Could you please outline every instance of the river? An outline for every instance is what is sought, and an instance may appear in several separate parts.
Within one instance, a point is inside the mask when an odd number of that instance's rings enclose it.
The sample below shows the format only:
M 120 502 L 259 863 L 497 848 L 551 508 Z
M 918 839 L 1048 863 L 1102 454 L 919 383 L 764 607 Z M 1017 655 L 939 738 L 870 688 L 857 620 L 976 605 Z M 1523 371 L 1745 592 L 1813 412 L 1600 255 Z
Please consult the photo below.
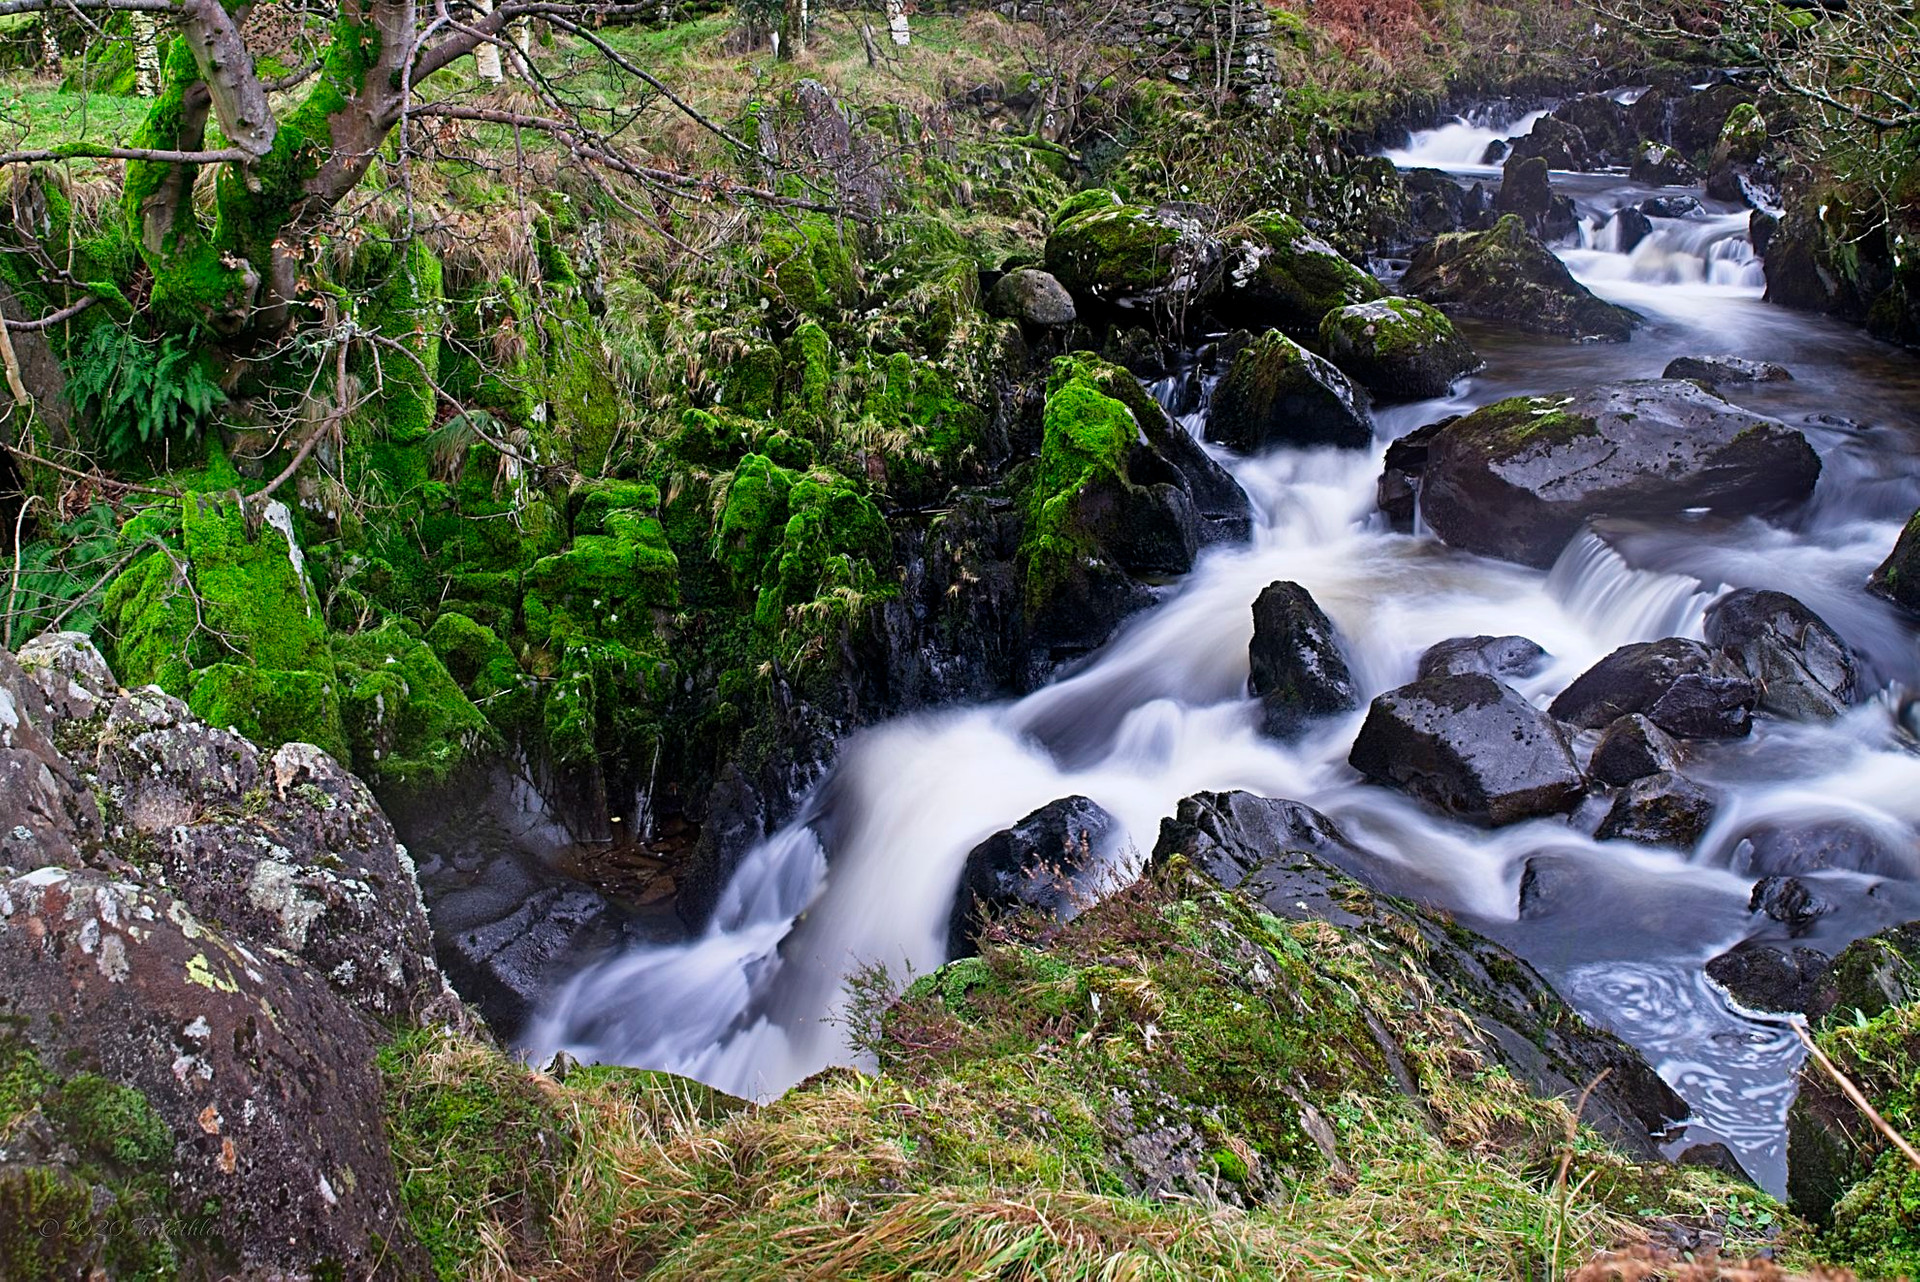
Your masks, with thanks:
M 1092 658 L 1022 700 L 902 718 L 855 736 L 796 820 L 748 854 L 702 938 L 616 955 L 571 978 L 526 1035 L 528 1049 L 678 1071 L 744 1096 L 774 1095 L 821 1067 L 854 1059 L 834 1015 L 853 969 L 877 963 L 900 981 L 940 966 L 960 867 L 974 844 L 1048 802 L 1077 792 L 1112 812 L 1122 832 L 1100 856 L 1115 882 L 1130 877 L 1183 796 L 1235 788 L 1304 802 L 1331 816 L 1379 862 L 1378 880 L 1443 906 L 1534 962 L 1578 1011 L 1635 1044 L 1696 1112 L 1684 1144 L 1724 1141 L 1765 1188 L 1784 1187 L 1783 1123 L 1801 1050 L 1787 1018 L 1743 1011 L 1705 977 L 1704 962 L 1759 929 L 1740 864 L 1742 834 L 1771 818 L 1849 820 L 1920 863 L 1920 767 L 1905 692 L 1920 688 L 1920 656 L 1908 623 L 1861 587 L 1920 500 L 1920 381 L 1914 360 L 1840 325 L 1767 306 L 1743 211 L 1710 204 L 1693 218 L 1661 220 L 1631 255 L 1615 252 L 1605 215 L 1650 193 L 1611 176 L 1555 175 L 1582 213 L 1580 237 L 1558 251 L 1587 286 L 1647 318 L 1629 344 L 1580 346 L 1463 324 L 1488 366 L 1443 400 L 1376 411 L 1372 451 L 1282 449 L 1252 458 L 1214 451 L 1254 501 L 1255 525 L 1248 543 L 1214 549 Z M 1626 642 L 1700 634 L 1705 607 L 1731 587 L 1777 588 L 1805 600 L 1857 650 L 1871 697 L 1831 725 L 1759 719 L 1750 739 L 1695 748 L 1688 773 L 1720 794 L 1716 821 L 1691 852 L 1591 840 L 1559 818 L 1486 831 L 1446 820 L 1397 792 L 1363 783 L 1345 759 L 1365 713 L 1329 719 L 1292 745 L 1256 734 L 1256 704 L 1246 696 L 1252 601 L 1268 582 L 1301 582 L 1339 628 L 1354 676 L 1367 698 L 1410 680 L 1425 648 L 1458 635 L 1520 633 L 1545 647 L 1552 662 L 1515 686 L 1542 705 L 1598 659 Z M 1423 423 L 1504 397 L 1659 374 L 1673 356 L 1705 353 L 1781 361 L 1797 379 L 1733 394 L 1747 406 L 1801 426 L 1823 458 L 1815 497 L 1784 522 L 1720 518 L 1599 527 L 1577 538 L 1547 573 L 1453 551 L 1423 532 L 1393 533 L 1373 504 L 1386 443 Z M 1821 891 L 1840 906 L 1803 943 L 1825 950 L 1920 913 L 1920 889 L 1909 881 L 1830 873 Z M 1462 121 L 1419 135 L 1392 159 L 1484 179 L 1478 156 L 1503 130 Z M 1576 871 L 1549 910 L 1521 916 L 1519 886 L 1528 859 Z

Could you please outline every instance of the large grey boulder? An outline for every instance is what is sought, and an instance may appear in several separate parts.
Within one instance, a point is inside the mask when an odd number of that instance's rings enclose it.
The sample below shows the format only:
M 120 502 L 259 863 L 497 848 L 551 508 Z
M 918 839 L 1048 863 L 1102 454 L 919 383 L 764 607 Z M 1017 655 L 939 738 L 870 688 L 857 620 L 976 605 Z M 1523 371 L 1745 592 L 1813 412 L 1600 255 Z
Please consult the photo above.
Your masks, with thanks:
M 1727 673 L 1724 663 L 1707 645 L 1684 638 L 1667 638 L 1659 641 L 1628 644 L 1609 654 L 1571 684 L 1551 704 L 1552 715 L 1581 729 L 1601 729 L 1630 714 L 1643 714 L 1650 723 L 1675 738 L 1738 738 L 1748 734 L 1760 690 L 1749 678 Z
M 1519 215 L 1507 214 L 1489 231 L 1442 235 L 1417 251 L 1399 287 L 1403 292 L 1431 303 L 1453 316 L 1483 319 L 1526 331 L 1586 341 L 1628 341 L 1636 318 L 1633 313 L 1599 299 L 1574 279 L 1564 264 L 1531 233 Z
M 1375 698 L 1348 761 L 1368 778 L 1398 787 L 1446 813 L 1471 822 L 1495 826 L 1573 809 L 1585 791 L 1584 779 L 1560 725 L 1513 690 L 1487 675 L 1472 673 L 1416 682 Z
M 1501 401 L 1461 418 L 1432 434 L 1420 478 L 1421 509 L 1432 529 L 1451 546 L 1543 568 L 1551 565 L 1571 538 L 1594 516 L 1660 519 L 1703 508 L 1745 515 L 1799 502 L 1812 493 L 1821 462 L 1802 434 L 1786 425 L 1735 406 L 1693 382 L 1653 380 L 1604 385 L 1556 397 L 1522 397 Z
M 1858 669 L 1851 650 L 1835 631 L 1806 605 L 1785 593 L 1740 588 L 1716 600 L 1706 611 L 1704 629 L 1707 642 L 1720 650 L 1760 687 L 1760 708 L 1793 719 L 1831 719 L 1857 699 Z
M 1346 663 L 1334 627 L 1305 588 L 1296 583 L 1281 581 L 1268 585 L 1253 605 L 1254 632 L 1249 649 L 1250 669 L 1249 690 L 1261 700 L 1263 731 L 1276 739 L 1294 738 L 1314 719 L 1357 708 L 1359 693 Z

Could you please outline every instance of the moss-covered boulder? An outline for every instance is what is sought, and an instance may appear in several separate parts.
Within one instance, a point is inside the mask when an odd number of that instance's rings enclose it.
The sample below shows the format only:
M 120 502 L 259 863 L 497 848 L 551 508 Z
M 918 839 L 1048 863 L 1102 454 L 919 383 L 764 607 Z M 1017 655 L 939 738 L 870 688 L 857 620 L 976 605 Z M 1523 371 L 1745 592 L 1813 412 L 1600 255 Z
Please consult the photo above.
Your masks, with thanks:
M 1207 437 L 1247 454 L 1281 445 L 1330 445 L 1363 449 L 1373 440 L 1363 393 L 1335 366 L 1278 331 L 1270 331 L 1237 352 L 1214 392 L 1207 423 Z
M 1920 614 L 1920 510 L 1916 512 L 1903 528 L 1890 554 L 1875 570 L 1868 581 L 1868 590 L 1911 611 Z
M 1127 204 L 1109 191 L 1082 192 L 1058 208 L 1046 245 L 1044 266 L 1085 309 L 1143 313 L 1159 323 L 1178 328 L 1188 310 L 1204 303 L 1219 290 L 1222 278 L 1222 245 L 1206 226 L 1202 211 L 1182 207 Z
M 1741 103 L 1729 113 L 1710 155 L 1707 166 L 1706 191 L 1711 198 L 1732 202 L 1747 202 L 1752 181 L 1768 149 L 1769 135 L 1767 122 L 1753 103 Z
M 1228 319 L 1251 329 L 1277 328 L 1303 341 L 1312 341 L 1324 316 L 1334 309 L 1381 298 L 1385 291 L 1378 281 L 1291 215 L 1271 209 L 1251 216 L 1230 241 L 1226 287 L 1216 308 Z
M 1655 187 L 1691 186 L 1699 181 L 1699 174 L 1680 152 L 1674 148 L 1658 142 L 1645 142 L 1636 150 L 1630 170 L 1630 177 L 1633 182 Z
M 394 620 L 378 628 L 334 639 L 333 657 L 342 688 L 341 711 L 355 770 L 386 793 L 395 789 L 417 791 L 447 781 L 458 768 L 499 744 L 499 737 L 481 711 L 456 682 L 437 653 L 407 625 Z
M 1320 327 L 1321 350 L 1336 364 L 1381 401 L 1408 401 L 1443 396 L 1457 380 L 1481 367 L 1482 361 L 1442 311 L 1417 300 L 1397 297 L 1342 308 L 1325 316 Z
M 1436 534 L 1455 547 L 1546 568 L 1591 516 L 1671 518 L 1689 509 L 1709 508 L 1741 516 L 1805 500 L 1820 474 L 1820 460 L 1802 434 L 1786 425 L 1736 407 L 1694 382 L 1651 380 L 1605 385 L 1557 397 L 1522 397 L 1501 401 L 1447 424 L 1431 436 L 1420 481 L 1421 511 Z
M 1630 311 L 1601 301 L 1574 279 L 1563 263 L 1532 235 L 1518 216 L 1506 215 L 1490 231 L 1442 235 L 1417 251 L 1400 286 L 1405 293 L 1434 304 L 1452 315 L 1488 320 L 1529 332 L 1562 336 L 1581 341 L 1628 341 L 1636 318 Z

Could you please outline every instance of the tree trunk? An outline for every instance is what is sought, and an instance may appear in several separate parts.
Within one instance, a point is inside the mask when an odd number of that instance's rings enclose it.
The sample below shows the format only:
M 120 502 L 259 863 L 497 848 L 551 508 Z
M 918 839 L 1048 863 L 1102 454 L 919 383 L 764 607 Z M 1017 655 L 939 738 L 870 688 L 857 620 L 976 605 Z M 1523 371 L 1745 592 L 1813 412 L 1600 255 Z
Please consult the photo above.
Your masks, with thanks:
M 886 0 L 886 9 L 890 33 L 893 42 L 896 46 L 905 47 L 911 44 L 911 35 L 905 0 Z
M 484 41 L 477 47 L 474 54 L 477 74 L 485 82 L 491 84 L 501 84 L 504 78 L 499 45 L 491 41 Z M 493 11 L 493 0 L 477 0 L 477 8 L 483 17 Z
M 159 92 L 161 77 L 161 63 L 158 35 L 155 22 L 150 12 L 136 11 L 129 16 L 134 43 L 136 74 L 136 88 L 142 97 L 153 97 Z
M 776 46 L 778 59 L 785 61 L 797 60 L 805 52 L 806 30 L 808 21 L 807 0 L 783 0 L 781 24 Z

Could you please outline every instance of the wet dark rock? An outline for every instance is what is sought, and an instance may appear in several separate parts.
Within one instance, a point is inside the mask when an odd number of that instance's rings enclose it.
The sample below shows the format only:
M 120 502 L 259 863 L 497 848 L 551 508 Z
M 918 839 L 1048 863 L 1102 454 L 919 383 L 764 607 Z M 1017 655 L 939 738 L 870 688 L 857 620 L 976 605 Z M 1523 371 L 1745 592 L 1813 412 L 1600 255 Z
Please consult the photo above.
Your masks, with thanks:
M 1668 734 L 1642 714 L 1633 713 L 1616 719 L 1608 725 L 1596 747 L 1589 763 L 1589 773 L 1597 782 L 1614 787 L 1624 787 L 1644 777 L 1676 770 L 1680 757 L 1679 747 Z
M 1656 727 L 1678 738 L 1734 738 L 1748 734 L 1759 689 L 1746 677 L 1725 675 L 1713 651 L 1701 643 L 1681 638 L 1668 638 L 1661 641 L 1629 644 L 1607 656 L 1560 694 L 1551 706 L 1553 716 L 1583 729 L 1606 727 L 1630 713 L 1642 713 Z
M 1803 934 L 1818 918 L 1834 911 L 1834 905 L 1797 876 L 1768 876 L 1755 883 L 1749 902 L 1750 911 L 1764 915 L 1788 927 L 1790 935 Z
M 1690 850 L 1710 826 L 1717 805 L 1708 790 L 1677 774 L 1662 772 L 1635 779 L 1616 796 L 1611 808 L 1594 835 L 1601 840 L 1617 839 Z
M 1683 675 L 1711 672 L 1713 660 L 1711 651 L 1702 643 L 1682 638 L 1669 638 L 1658 641 L 1628 644 L 1609 654 L 1575 681 L 1553 701 L 1550 710 L 1556 718 L 1583 729 L 1601 729 L 1632 713 L 1644 713 Z
M 1214 394 L 1207 425 L 1208 438 L 1249 454 L 1277 445 L 1332 445 L 1364 449 L 1373 440 L 1363 395 L 1339 369 L 1278 331 L 1270 331 L 1237 353 Z
M 1819 1018 L 1832 1013 L 1843 1019 L 1853 1019 L 1857 1013 L 1871 1019 L 1891 1009 L 1920 1001 L 1920 922 L 1908 922 L 1851 943 L 1836 956 L 1807 1012 Z
M 994 285 L 989 297 L 989 309 L 995 314 L 1019 320 L 1032 325 L 1051 328 L 1069 324 L 1077 319 L 1077 311 L 1070 294 L 1060 281 L 1047 272 L 1032 268 L 1019 268 L 1000 278 Z
M 1424 241 L 1438 235 L 1461 230 L 1481 211 L 1478 203 L 1459 182 L 1443 171 L 1431 169 L 1413 169 L 1402 174 L 1402 181 L 1407 200 L 1407 225 L 1415 240 Z
M 1627 109 L 1611 97 L 1603 94 L 1587 94 L 1570 99 L 1554 109 L 1551 117 L 1578 129 L 1585 152 L 1585 168 L 1623 167 L 1631 157 L 1638 135 L 1629 120 Z
M 1359 695 L 1340 648 L 1339 638 L 1332 624 L 1306 590 L 1295 582 L 1272 582 L 1253 604 L 1254 632 L 1249 648 L 1250 668 L 1249 689 L 1261 702 L 1263 731 L 1274 738 L 1287 739 L 1297 736 L 1312 720 L 1357 708 Z
M 1504 162 L 1508 166 L 1538 158 L 1548 168 L 1566 171 L 1582 171 L 1590 168 L 1590 149 L 1583 131 L 1566 120 L 1550 115 L 1537 120 L 1529 133 L 1513 140 Z
M 1557 242 L 1573 234 L 1577 226 L 1577 218 L 1572 202 L 1555 193 L 1551 186 L 1547 159 L 1542 156 L 1517 154 L 1505 163 L 1501 185 L 1493 200 L 1492 209 L 1497 214 L 1518 216 L 1532 234 L 1549 243 Z
M 1386 449 L 1382 474 L 1377 486 L 1377 504 L 1388 517 L 1392 528 L 1405 532 L 1412 531 L 1418 503 L 1418 481 L 1427 463 L 1430 445 L 1435 436 L 1459 417 L 1454 416 L 1417 429 L 1393 441 Z
M 1688 379 L 1715 385 L 1734 383 L 1750 383 L 1792 381 L 1793 376 L 1786 367 L 1773 363 L 1728 356 L 1679 357 L 1669 363 L 1661 377 L 1669 379 Z
M 1868 590 L 1914 613 L 1920 614 L 1920 511 L 1916 511 L 1899 536 L 1891 553 L 1869 578 Z
M 1657 142 L 1649 142 L 1642 145 L 1634 155 L 1630 171 L 1632 181 L 1649 186 L 1671 187 L 1690 186 L 1698 181 L 1699 175 L 1683 154 L 1676 149 Z
M 1733 840 L 1728 865 L 1739 875 L 1757 877 L 1796 876 L 1825 871 L 1857 872 L 1877 876 L 1904 878 L 1920 874 L 1920 853 L 1857 821 L 1838 817 L 1795 821 L 1768 821 L 1748 828 Z
M 1189 309 L 1217 293 L 1222 283 L 1222 245 L 1208 232 L 1202 211 L 1175 205 L 1150 206 L 1127 204 L 1108 191 L 1079 192 L 1060 207 L 1046 245 L 1044 267 L 1080 304 L 1122 312 L 1133 312 L 1157 326 L 1174 323 Z
M 1628 206 L 1615 211 L 1608 221 L 1615 227 L 1615 248 L 1622 253 L 1630 253 L 1654 231 L 1649 216 L 1639 208 Z
M 1704 207 L 1695 196 L 1682 194 L 1652 196 L 1640 202 L 1637 209 L 1650 218 L 1662 218 L 1675 219 L 1697 217 L 1704 213 Z
M 1438 809 L 1468 821 L 1494 826 L 1573 809 L 1584 791 L 1584 781 L 1560 726 L 1513 690 L 1489 676 L 1471 673 L 1413 683 L 1375 698 L 1349 757 L 1350 764 L 1373 780 L 1397 786 Z
M 1804 500 L 1820 474 L 1820 459 L 1799 431 L 1733 405 L 1692 382 L 1654 380 L 1605 385 L 1557 397 L 1514 398 L 1488 406 L 1451 424 L 1432 438 L 1421 482 L 1422 511 L 1435 533 L 1452 546 L 1543 568 L 1551 566 L 1570 539 L 1594 516 L 1669 518 L 1700 507 L 1746 514 Z
M 1383 957 L 1415 958 L 1423 983 L 1407 986 L 1409 1001 L 1460 1011 L 1474 1027 L 1462 1030 L 1463 1044 L 1476 1044 L 1536 1093 L 1571 1098 L 1605 1072 L 1582 1117 L 1629 1152 L 1651 1160 L 1656 1150 L 1652 1137 L 1688 1115 L 1686 1106 L 1631 1047 L 1580 1020 L 1525 961 L 1458 923 L 1432 915 L 1402 900 L 1368 892 L 1382 863 L 1353 846 L 1331 820 L 1298 803 L 1235 793 L 1205 793 L 1182 800 L 1175 816 L 1164 821 L 1151 860 L 1161 867 L 1177 856 L 1251 897 L 1283 920 L 1325 920 L 1380 944 Z M 1402 1089 L 1414 1095 L 1418 1089 L 1396 1050 L 1388 1058 Z M 1392 1045 L 1378 1032 L 1384 1053 Z
M 1601 301 L 1574 279 L 1563 263 L 1530 233 L 1521 217 L 1506 215 L 1489 231 L 1442 236 L 1417 251 L 1400 285 L 1403 292 L 1434 304 L 1450 314 L 1498 322 L 1526 331 L 1589 341 L 1627 341 L 1636 318 L 1626 310 Z
M 595 944 L 611 943 L 613 922 L 607 900 L 589 888 L 514 867 L 512 860 L 497 860 L 462 889 L 435 897 L 435 927 L 442 960 L 457 988 L 484 1009 L 500 1035 L 512 1038 L 524 1030 L 557 981 L 592 958 Z
M 1756 1010 L 1783 1012 L 1804 1012 L 1813 1001 L 1833 960 L 1825 954 L 1805 947 L 1749 939 L 1708 961 L 1705 972 L 1744 1006 Z
M 1752 1178 L 1741 1165 L 1731 1149 L 1725 1143 L 1715 1143 L 1692 1145 L 1681 1152 L 1675 1160 L 1678 1166 L 1710 1170 L 1728 1177 L 1752 1183 Z
M 1705 612 L 1705 639 L 1735 662 L 1760 688 L 1759 708 L 1788 718 L 1829 719 L 1838 715 L 1857 699 L 1858 669 L 1849 647 L 1829 625 L 1800 601 L 1781 592 L 1740 588 L 1720 598 Z
M 1667 138 L 1674 148 L 1689 157 L 1706 157 L 1721 136 L 1729 117 L 1737 107 L 1754 102 L 1754 91 L 1741 85 L 1723 82 L 1695 92 L 1675 94 L 1672 99 Z
M 1532 676 L 1543 667 L 1549 656 L 1543 648 L 1525 637 L 1515 636 L 1477 636 L 1450 639 L 1436 644 L 1423 653 L 1419 660 L 1416 680 L 1424 680 L 1475 673 L 1501 679 Z
M 1751 732 L 1753 713 L 1760 695 L 1759 687 L 1746 677 L 1688 673 L 1679 677 L 1646 711 L 1649 721 L 1681 739 L 1727 739 L 1744 737 Z
M 1445 395 L 1456 381 L 1480 368 L 1483 362 L 1445 315 L 1429 305 L 1410 298 L 1389 298 L 1350 306 L 1326 314 L 1320 329 L 1321 348 L 1337 367 L 1345 371 L 1383 402 L 1421 400 Z
M 1063 922 L 1073 917 L 1094 889 L 1095 860 L 1117 825 L 1114 818 L 1088 798 L 1076 795 L 1050 803 L 977 845 L 966 858 L 948 925 L 949 957 L 970 956 L 976 951 L 980 931 L 992 915 L 1020 908 L 1035 909 Z

